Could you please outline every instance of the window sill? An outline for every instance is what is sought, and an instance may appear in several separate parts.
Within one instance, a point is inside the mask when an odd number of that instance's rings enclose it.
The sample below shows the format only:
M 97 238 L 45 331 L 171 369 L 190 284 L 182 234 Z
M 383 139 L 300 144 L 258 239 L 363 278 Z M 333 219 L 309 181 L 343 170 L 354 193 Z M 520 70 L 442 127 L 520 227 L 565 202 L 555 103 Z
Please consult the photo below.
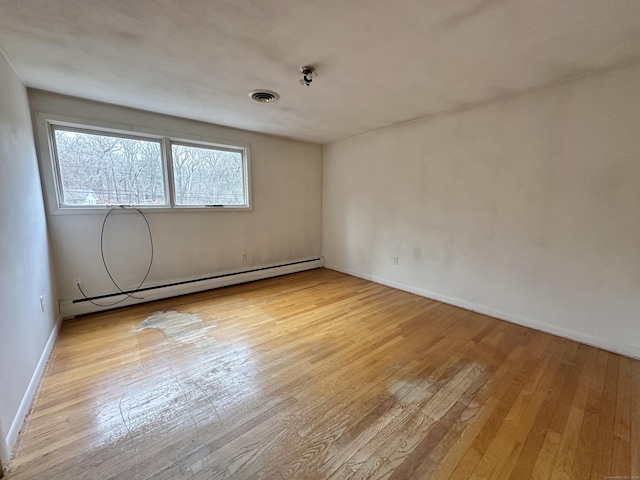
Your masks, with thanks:
M 251 206 L 180 206 L 172 207 L 164 206 L 160 207 L 140 206 L 133 208 L 124 208 L 119 210 L 134 212 L 136 209 L 146 213 L 199 213 L 222 212 L 246 212 L 254 210 Z M 113 208 L 119 206 L 105 206 L 94 208 L 81 208 L 65 207 L 52 209 L 50 212 L 51 215 L 103 215 Z

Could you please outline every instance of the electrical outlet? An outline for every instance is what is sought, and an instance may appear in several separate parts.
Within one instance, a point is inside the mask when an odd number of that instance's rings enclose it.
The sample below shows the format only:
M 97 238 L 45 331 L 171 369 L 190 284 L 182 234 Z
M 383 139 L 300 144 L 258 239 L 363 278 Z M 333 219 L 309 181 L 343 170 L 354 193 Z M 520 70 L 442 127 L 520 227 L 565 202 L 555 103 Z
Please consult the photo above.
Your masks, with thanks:
M 243 262 L 247 262 L 248 258 L 246 253 L 241 253 L 241 261 Z
M 40 296 L 40 300 L 41 310 L 43 313 L 45 309 L 45 303 L 44 296 Z
M 398 265 L 399 263 L 399 258 L 398 256 L 394 256 L 392 259 L 392 262 L 394 265 Z
M 74 281 L 74 285 L 78 286 L 81 285 L 81 279 L 80 277 L 76 277 Z

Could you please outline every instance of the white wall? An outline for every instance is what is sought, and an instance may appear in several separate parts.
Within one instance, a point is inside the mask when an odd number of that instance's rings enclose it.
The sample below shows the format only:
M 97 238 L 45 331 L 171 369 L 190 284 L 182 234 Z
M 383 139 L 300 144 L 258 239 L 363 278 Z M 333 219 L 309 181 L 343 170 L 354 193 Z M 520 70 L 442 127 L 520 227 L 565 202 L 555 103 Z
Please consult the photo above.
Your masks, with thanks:
M 73 98 L 35 90 L 28 90 L 32 111 L 79 117 L 110 124 L 124 124 L 176 135 L 182 134 L 248 143 L 251 151 L 253 211 L 232 212 L 195 212 L 147 213 L 153 233 L 155 259 L 146 285 L 158 285 L 173 281 L 207 276 L 222 272 L 251 269 L 263 266 L 320 257 L 321 250 L 321 146 L 234 129 Z M 114 288 L 104 270 L 100 254 L 100 231 L 104 215 L 48 215 L 60 298 L 66 300 L 81 298 L 73 280 L 80 276 L 84 288 L 91 295 L 114 292 Z M 136 287 L 147 267 L 149 246 L 144 223 L 134 215 L 120 215 L 109 219 L 107 231 L 110 249 L 108 262 L 122 288 Z M 240 254 L 247 252 L 248 262 L 241 262 Z
M 29 406 L 48 353 L 48 347 L 52 346 L 57 324 L 57 308 L 51 270 L 46 223 L 26 91 L 4 56 L 0 53 L 0 284 L 0 454 L 5 464 Z M 41 311 L 40 296 L 44 296 L 45 308 Z
M 328 145 L 323 149 L 323 251 L 327 266 L 441 300 L 638 357 L 640 353 L 640 87 L 640 66 L 635 65 L 539 90 L 472 109 L 381 130 Z M 400 256 L 398 266 L 391 264 L 394 255 Z

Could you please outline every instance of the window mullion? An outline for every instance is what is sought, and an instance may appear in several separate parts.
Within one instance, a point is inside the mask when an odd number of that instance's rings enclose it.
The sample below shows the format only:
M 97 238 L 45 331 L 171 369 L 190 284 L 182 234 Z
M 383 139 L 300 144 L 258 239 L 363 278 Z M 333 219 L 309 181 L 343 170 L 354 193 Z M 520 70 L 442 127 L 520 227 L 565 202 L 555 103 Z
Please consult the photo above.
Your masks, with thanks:
M 162 142 L 163 159 L 166 173 L 165 184 L 168 189 L 167 193 L 168 197 L 168 202 L 171 208 L 175 208 L 175 187 L 173 163 L 172 155 L 171 142 L 170 137 L 163 137 Z

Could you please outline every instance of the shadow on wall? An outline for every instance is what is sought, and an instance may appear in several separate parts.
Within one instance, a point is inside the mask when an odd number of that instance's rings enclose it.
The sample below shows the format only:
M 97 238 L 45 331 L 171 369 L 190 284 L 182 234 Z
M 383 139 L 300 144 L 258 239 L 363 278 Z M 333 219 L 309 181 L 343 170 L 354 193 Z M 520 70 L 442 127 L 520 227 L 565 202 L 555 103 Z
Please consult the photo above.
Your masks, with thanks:
M 4 458 L 4 454 L 7 447 L 4 441 L 4 434 L 0 440 L 0 449 L 2 450 L 2 454 L 0 456 L 0 478 L 4 477 L 4 467 L 2 464 L 2 459 Z M 2 433 L 2 429 L 0 429 L 0 433 Z
M 4 465 L 8 465 L 8 448 L 5 440 L 5 436 L 3 426 L 0 420 L 0 478 L 4 477 Z

